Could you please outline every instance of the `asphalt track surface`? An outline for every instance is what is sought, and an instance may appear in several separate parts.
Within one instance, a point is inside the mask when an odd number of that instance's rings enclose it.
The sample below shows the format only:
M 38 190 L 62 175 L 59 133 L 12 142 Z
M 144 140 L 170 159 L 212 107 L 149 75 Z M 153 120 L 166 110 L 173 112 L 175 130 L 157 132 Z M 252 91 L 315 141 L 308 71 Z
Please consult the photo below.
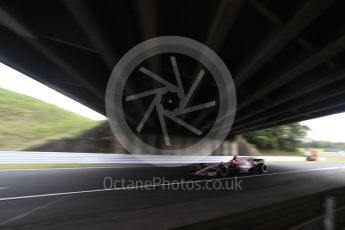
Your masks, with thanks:
M 167 229 L 222 215 L 234 213 L 297 197 L 303 195 L 338 187 L 345 186 L 345 163 L 309 162 L 291 162 L 279 163 L 269 163 L 269 173 L 261 175 L 253 174 L 240 174 L 223 178 L 201 178 L 192 176 L 189 172 L 192 167 L 158 167 L 146 165 L 115 165 L 104 168 L 27 170 L 0 170 L 0 229 L 151 229 Z M 108 189 L 112 181 L 118 180 L 115 189 L 104 190 L 104 178 L 108 178 L 105 183 Z

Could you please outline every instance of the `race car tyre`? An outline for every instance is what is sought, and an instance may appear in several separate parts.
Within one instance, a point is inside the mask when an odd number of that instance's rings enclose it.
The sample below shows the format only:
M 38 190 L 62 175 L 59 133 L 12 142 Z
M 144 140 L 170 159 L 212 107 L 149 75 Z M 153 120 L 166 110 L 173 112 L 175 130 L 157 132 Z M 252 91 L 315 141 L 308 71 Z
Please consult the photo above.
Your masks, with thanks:
M 220 165 L 217 169 L 217 175 L 220 176 L 224 177 L 228 175 L 229 173 L 229 168 L 227 166 L 223 165 L 221 167 Z
M 257 171 L 260 173 L 266 173 L 268 170 L 268 168 L 266 164 L 261 163 L 257 165 Z

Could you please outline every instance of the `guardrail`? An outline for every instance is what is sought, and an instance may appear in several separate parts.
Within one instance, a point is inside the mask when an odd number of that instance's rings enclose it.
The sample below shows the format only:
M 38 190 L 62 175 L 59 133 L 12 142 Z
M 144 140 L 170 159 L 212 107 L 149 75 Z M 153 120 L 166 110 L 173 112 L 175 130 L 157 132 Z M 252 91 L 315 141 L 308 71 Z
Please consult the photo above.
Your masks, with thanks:
M 156 163 L 186 164 L 191 163 L 211 163 L 224 161 L 228 161 L 233 156 L 197 156 L 191 155 L 187 156 L 167 155 L 140 155 L 140 159 L 130 154 L 111 154 L 89 153 L 75 153 L 53 152 L 0 152 L 0 163 L 103 163 L 132 164 L 136 164 L 145 162 Z M 306 157 L 278 156 L 258 156 L 258 158 L 262 158 L 269 162 L 280 161 L 305 161 Z
M 321 192 L 291 200 L 278 203 L 231 215 L 221 217 L 176 228 L 176 230 L 195 230 L 246 229 L 251 230 L 262 229 L 288 229 L 292 230 L 313 229 L 323 229 L 328 230 L 339 229 L 345 226 L 345 195 L 345 187 L 343 187 L 327 191 Z

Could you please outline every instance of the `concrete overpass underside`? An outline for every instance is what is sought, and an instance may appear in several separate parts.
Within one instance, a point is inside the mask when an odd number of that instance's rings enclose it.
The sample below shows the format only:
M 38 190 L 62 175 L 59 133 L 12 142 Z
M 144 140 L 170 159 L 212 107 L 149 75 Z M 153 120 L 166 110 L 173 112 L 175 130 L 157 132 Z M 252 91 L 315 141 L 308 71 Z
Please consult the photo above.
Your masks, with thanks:
M 104 99 L 106 87 L 111 71 L 119 59 L 135 45 L 147 39 L 158 36 L 171 35 L 188 37 L 203 43 L 215 51 L 223 60 L 232 73 L 237 91 L 237 113 L 231 134 L 239 134 L 245 132 L 318 117 L 345 111 L 345 2 L 330 0 L 248 0 L 196 1 L 188 0 L 178 1 L 174 0 L 116 1 L 70 0 L 53 1 L 35 0 L 29 1 L 9 0 L 0 2 L 0 61 L 82 103 L 105 115 Z M 200 85 L 208 90 L 198 90 L 199 96 L 193 99 L 193 103 L 198 104 L 198 100 L 206 95 L 214 93 L 214 83 L 210 81 L 202 81 Z M 181 68 L 181 74 L 187 83 L 194 79 L 197 66 L 189 65 Z M 159 60 L 152 62 L 153 71 L 165 75 L 170 75 L 173 71 Z M 207 112 L 197 121 L 196 127 L 206 126 L 213 111 Z M 142 115 L 137 107 L 131 114 L 135 120 Z M 138 93 L 143 85 L 132 83 L 133 90 Z M 179 128 L 175 126 L 176 130 L 179 134 Z

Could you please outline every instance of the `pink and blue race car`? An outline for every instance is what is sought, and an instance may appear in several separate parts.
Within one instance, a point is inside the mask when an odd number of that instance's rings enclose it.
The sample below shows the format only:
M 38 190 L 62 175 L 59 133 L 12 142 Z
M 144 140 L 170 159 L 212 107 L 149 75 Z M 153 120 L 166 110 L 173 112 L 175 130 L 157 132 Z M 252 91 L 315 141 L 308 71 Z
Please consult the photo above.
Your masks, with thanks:
M 268 168 L 264 160 L 265 159 L 257 159 L 253 157 L 239 157 L 235 156 L 229 161 L 224 163 L 224 162 L 219 163 L 207 164 L 201 164 L 194 170 L 193 175 L 200 176 L 223 176 L 221 177 L 227 176 L 231 174 L 238 173 L 246 173 L 251 172 L 262 173 L 266 173 L 268 170 Z

